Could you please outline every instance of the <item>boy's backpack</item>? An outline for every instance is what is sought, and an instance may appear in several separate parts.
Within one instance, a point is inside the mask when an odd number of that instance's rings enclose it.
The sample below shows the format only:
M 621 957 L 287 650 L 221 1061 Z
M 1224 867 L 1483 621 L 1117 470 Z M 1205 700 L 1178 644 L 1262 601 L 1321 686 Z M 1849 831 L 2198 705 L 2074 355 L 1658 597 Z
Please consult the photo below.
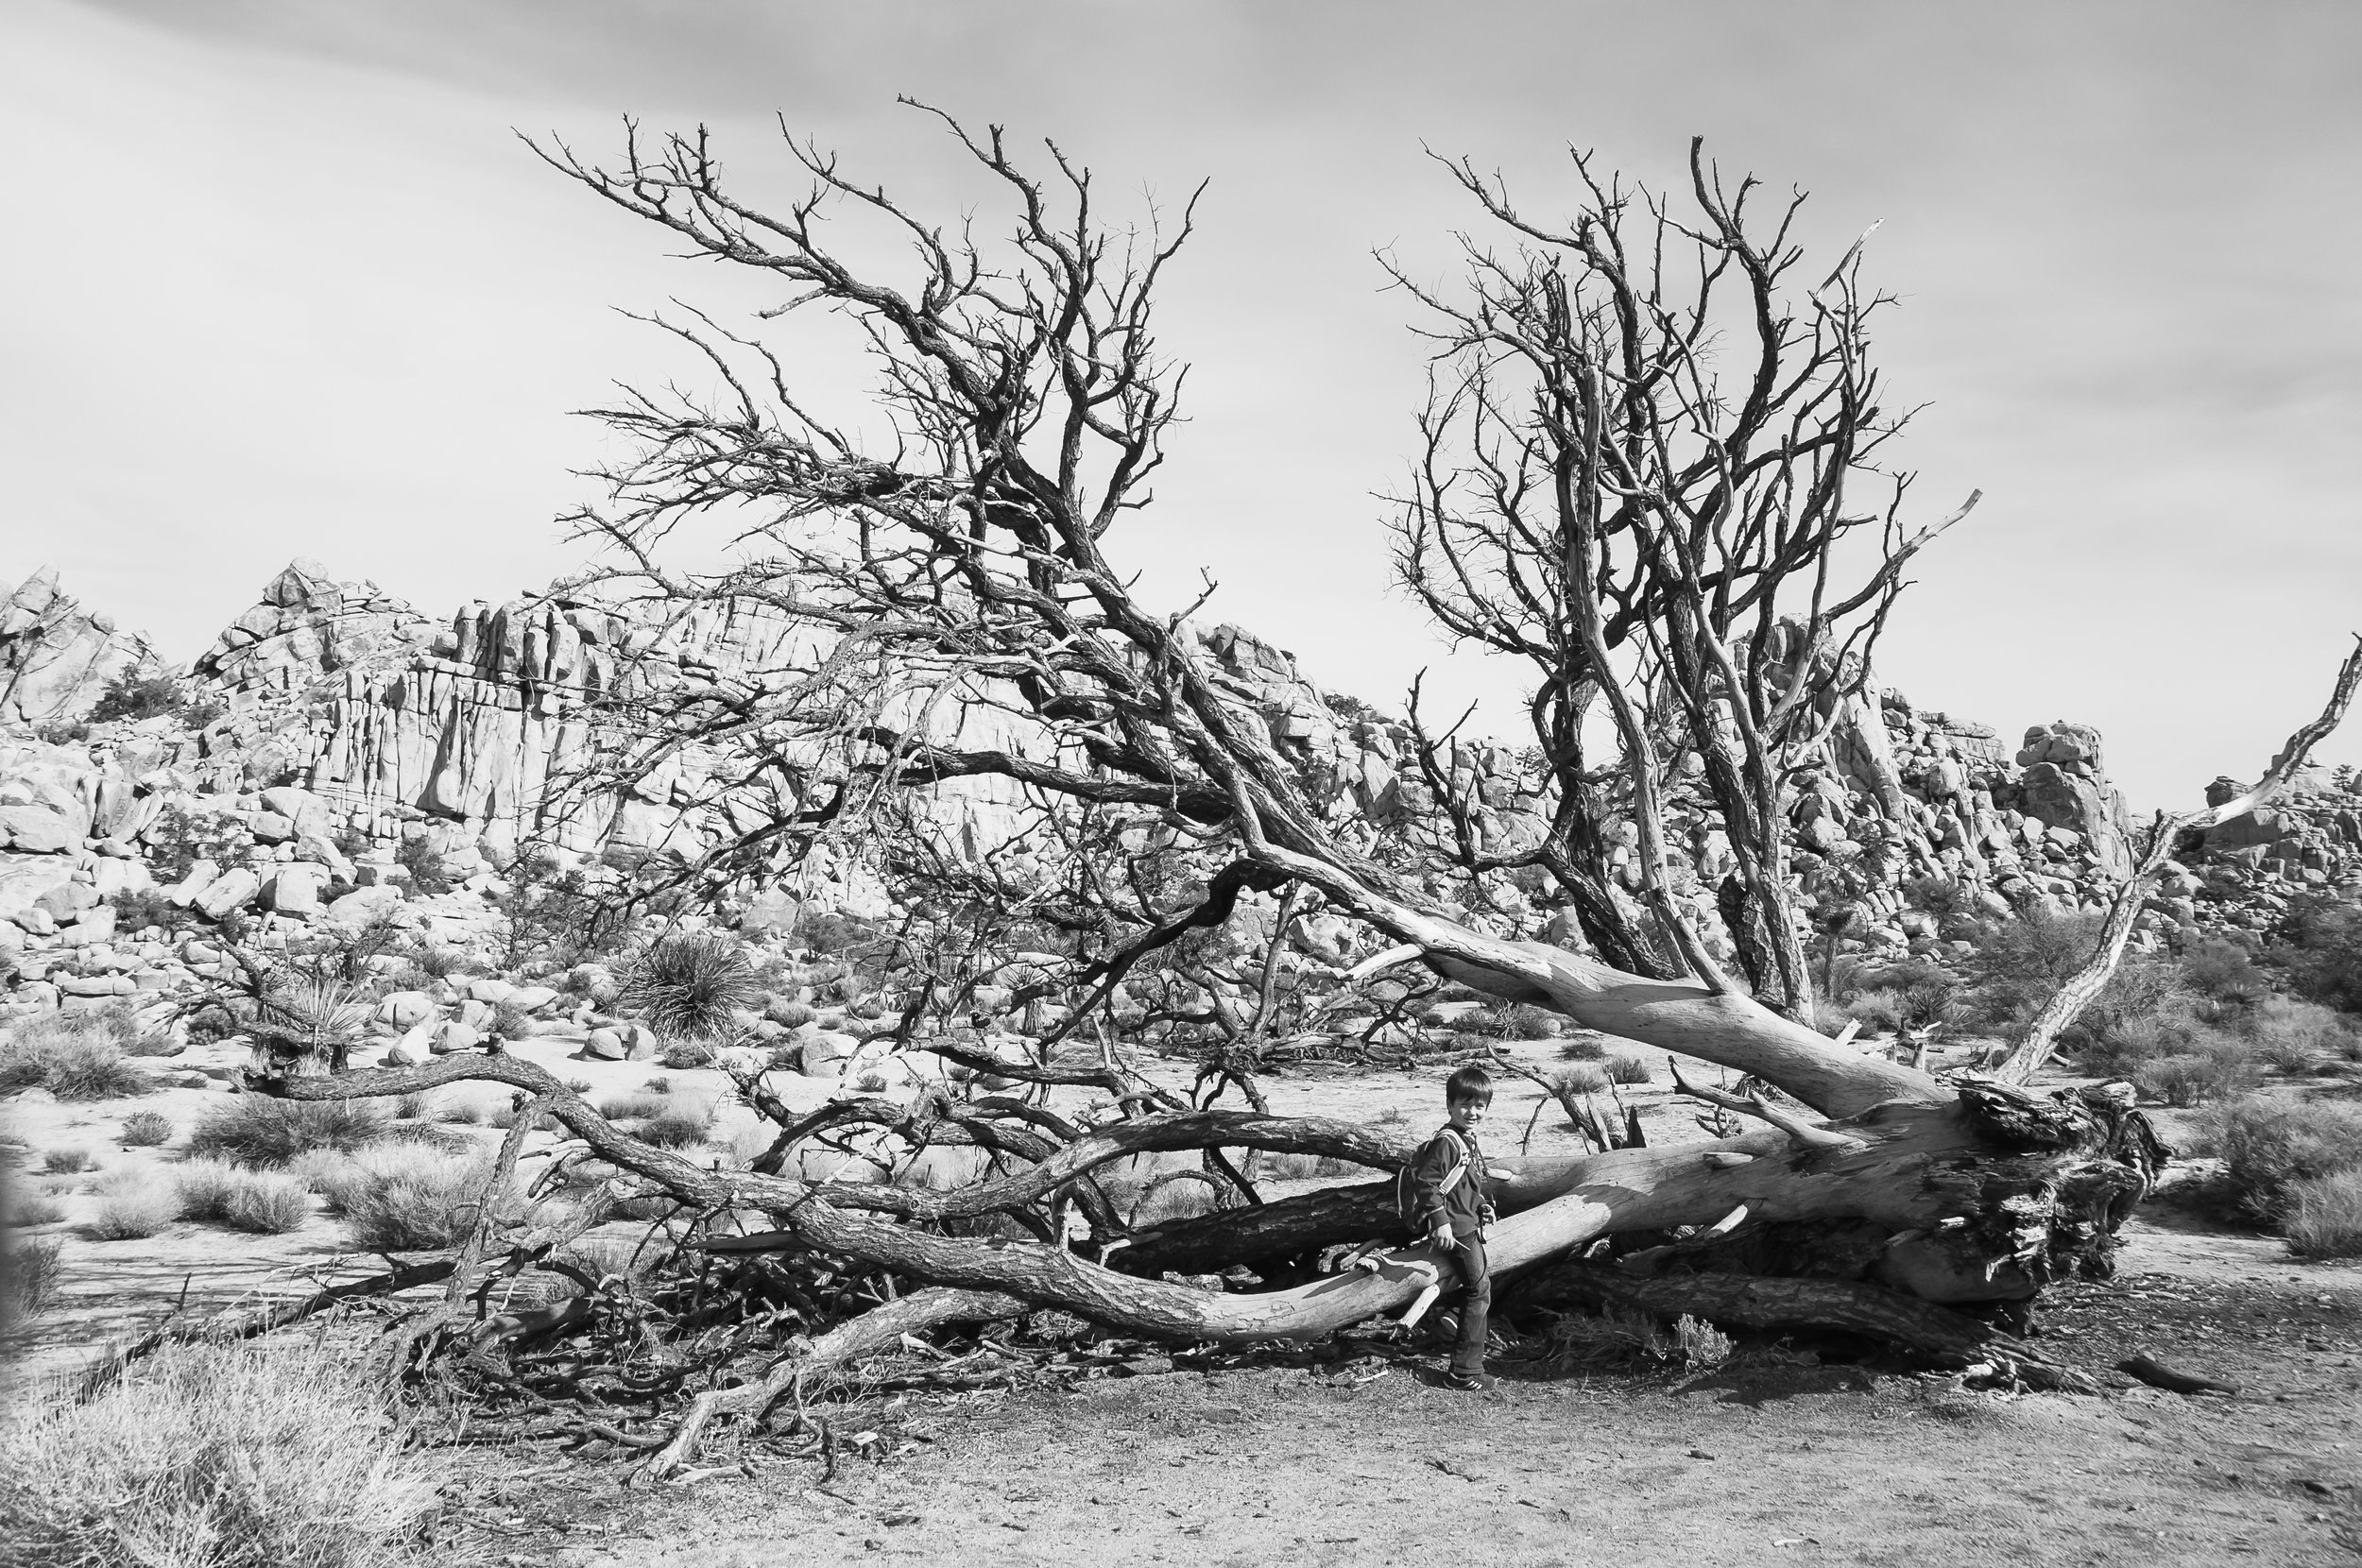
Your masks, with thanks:
M 1404 1230 L 1413 1235 L 1423 1235 L 1427 1228 L 1418 1206 L 1415 1179 L 1416 1167 L 1435 1139 L 1448 1139 L 1455 1150 L 1456 1161 L 1440 1185 L 1440 1192 L 1448 1194 L 1470 1174 L 1471 1157 L 1467 1143 L 1453 1127 L 1446 1125 L 1414 1154 L 1413 1159 L 1397 1172 L 1395 1185 L 1395 1204 L 1398 1218 Z

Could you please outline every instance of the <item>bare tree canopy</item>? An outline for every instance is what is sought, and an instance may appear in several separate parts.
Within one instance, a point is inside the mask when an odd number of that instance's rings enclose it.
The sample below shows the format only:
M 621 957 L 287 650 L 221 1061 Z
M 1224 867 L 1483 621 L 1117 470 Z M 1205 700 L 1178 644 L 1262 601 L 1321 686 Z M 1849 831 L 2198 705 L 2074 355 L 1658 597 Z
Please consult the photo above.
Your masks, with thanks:
M 1917 528 L 1904 519 L 1910 476 L 1886 472 L 1878 454 L 1906 423 L 1872 358 L 1871 327 L 1892 298 L 1865 286 L 1858 241 L 1819 282 L 1799 285 L 1804 251 L 1791 240 L 1802 195 L 1765 212 L 1752 177 L 1730 186 L 1693 141 L 1688 191 L 1674 198 L 1602 177 L 1589 155 L 1572 154 L 1581 205 L 1565 224 L 1538 223 L 1465 162 L 1449 166 L 1488 224 L 1463 238 L 1466 279 L 1455 292 L 1393 276 L 1425 309 L 1436 357 L 1417 457 L 1396 526 L 1400 577 L 1449 634 L 1532 666 L 1530 717 L 1552 793 L 1549 837 L 1520 853 L 1468 864 L 1539 863 L 1558 878 L 1599 950 L 1647 973 L 1690 973 L 1721 990 L 1718 965 L 1669 887 L 1661 796 L 1685 762 L 1702 768 L 1736 862 L 1722 905 L 1749 985 L 1781 1011 L 1809 1020 L 1811 995 L 1782 844 L 1781 791 L 1791 770 L 1824 742 L 1840 702 L 1858 695 L 1874 644 L 1917 552 L 1973 506 Z M 1635 929 L 1612 895 L 1601 847 L 1611 817 L 1635 823 L 1652 932 Z M 1605 710 L 1617 753 L 1587 751 L 1589 721 Z

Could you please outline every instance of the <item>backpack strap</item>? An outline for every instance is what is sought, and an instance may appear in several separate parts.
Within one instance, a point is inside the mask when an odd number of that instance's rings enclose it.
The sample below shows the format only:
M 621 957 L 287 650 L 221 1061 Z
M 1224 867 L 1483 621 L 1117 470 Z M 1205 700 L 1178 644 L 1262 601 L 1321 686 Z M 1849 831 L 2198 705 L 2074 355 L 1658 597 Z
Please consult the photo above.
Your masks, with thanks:
M 1467 1173 L 1471 1163 L 1468 1147 L 1465 1140 L 1451 1127 L 1447 1125 L 1438 1130 L 1437 1139 L 1448 1138 L 1455 1147 L 1458 1156 L 1457 1162 L 1439 1185 L 1438 1189 L 1439 1196 L 1450 1193 Z

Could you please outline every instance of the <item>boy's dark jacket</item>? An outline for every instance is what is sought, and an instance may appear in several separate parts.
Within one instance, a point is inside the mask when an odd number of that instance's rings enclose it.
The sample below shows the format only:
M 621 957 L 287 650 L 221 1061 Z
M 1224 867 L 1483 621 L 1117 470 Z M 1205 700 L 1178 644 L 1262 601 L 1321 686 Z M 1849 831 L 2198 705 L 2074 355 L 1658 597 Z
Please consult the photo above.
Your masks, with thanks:
M 1412 1168 L 1412 1193 L 1420 1233 L 1430 1233 L 1439 1218 L 1448 1221 L 1456 1236 L 1465 1238 L 1495 1217 L 1485 1175 L 1485 1159 L 1474 1133 L 1446 1126 L 1430 1138 L 1414 1158 Z M 1455 1167 L 1462 1166 L 1463 1150 L 1466 1164 L 1459 1179 L 1446 1191 L 1442 1185 Z

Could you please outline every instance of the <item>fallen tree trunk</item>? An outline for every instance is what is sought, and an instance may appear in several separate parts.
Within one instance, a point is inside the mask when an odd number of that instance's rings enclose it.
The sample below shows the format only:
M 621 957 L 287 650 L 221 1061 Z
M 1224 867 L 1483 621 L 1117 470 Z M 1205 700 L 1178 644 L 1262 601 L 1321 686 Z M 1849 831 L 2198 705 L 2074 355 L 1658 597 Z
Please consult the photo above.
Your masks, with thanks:
M 2073 1267 L 2104 1267 L 2114 1227 L 2148 1184 L 2127 1129 L 2140 1119 L 2107 1101 L 2043 1100 L 1995 1086 L 1970 1087 L 1945 1104 L 1891 1102 L 1842 1123 L 1843 1147 L 1797 1147 L 1757 1154 L 1772 1133 L 1701 1147 L 1619 1150 L 1527 1175 L 1536 1183 L 1564 1182 L 1563 1192 L 1499 1222 L 1490 1250 L 1495 1269 L 1508 1271 L 1544 1261 L 1612 1232 L 1723 1223 L 1740 1207 L 1756 1220 L 1872 1219 L 1892 1232 L 1876 1277 L 1933 1301 L 2021 1297 Z M 1408 1304 L 1423 1282 L 1407 1270 L 1331 1276 L 1290 1289 L 1231 1295 L 1126 1274 L 1039 1243 L 944 1236 L 839 1205 L 844 1187 L 740 1170 L 710 1170 L 620 1133 L 545 1070 L 512 1058 L 488 1056 L 278 1083 L 278 1091 L 296 1099 L 403 1094 L 471 1077 L 505 1082 L 545 1097 L 551 1113 L 604 1159 L 635 1172 L 697 1210 L 757 1207 L 775 1217 L 778 1245 L 806 1247 L 885 1268 L 916 1281 L 1006 1294 L 1137 1333 L 1204 1342 L 1314 1338 Z M 1112 1138 L 1104 1158 L 1121 1157 Z

